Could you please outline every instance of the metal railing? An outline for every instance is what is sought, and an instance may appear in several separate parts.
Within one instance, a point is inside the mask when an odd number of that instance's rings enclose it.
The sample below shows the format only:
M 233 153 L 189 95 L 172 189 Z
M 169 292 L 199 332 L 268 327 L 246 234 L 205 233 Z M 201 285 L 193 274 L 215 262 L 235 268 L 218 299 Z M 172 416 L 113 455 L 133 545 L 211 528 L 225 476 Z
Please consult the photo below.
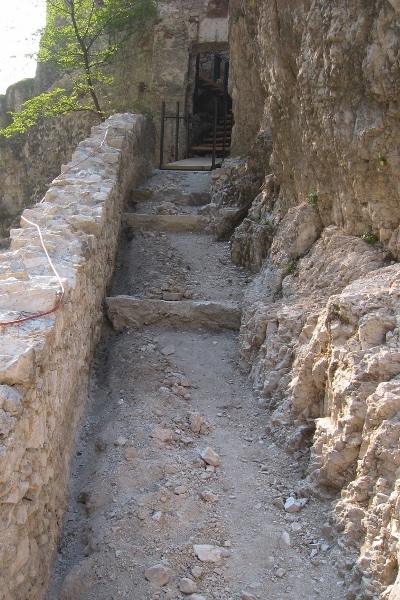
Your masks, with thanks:
M 166 115 L 166 104 L 163 100 L 161 108 L 161 118 L 160 141 L 160 163 L 159 167 L 161 170 L 164 163 L 164 151 L 165 129 L 165 124 L 167 120 L 175 120 L 174 149 L 174 160 L 178 162 L 179 158 L 180 125 L 181 121 L 186 124 L 186 158 L 189 158 L 190 148 L 190 124 L 192 116 L 187 113 L 186 116 L 180 116 L 180 102 L 176 102 L 176 113 L 173 115 Z

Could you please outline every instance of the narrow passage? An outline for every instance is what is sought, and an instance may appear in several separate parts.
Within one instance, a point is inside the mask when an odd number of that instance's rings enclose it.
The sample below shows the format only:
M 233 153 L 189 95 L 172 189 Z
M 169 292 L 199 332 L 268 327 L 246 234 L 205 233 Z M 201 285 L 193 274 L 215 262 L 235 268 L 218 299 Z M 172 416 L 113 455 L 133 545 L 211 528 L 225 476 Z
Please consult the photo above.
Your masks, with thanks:
M 278 599 L 339 600 L 345 596 L 330 558 L 329 505 L 302 493 L 302 481 L 305 465 L 279 449 L 265 431 L 269 416 L 253 398 L 251 384 L 239 368 L 237 340 L 242 296 L 250 275 L 231 263 L 228 244 L 216 242 L 202 231 L 208 208 L 210 173 L 157 172 L 132 199 L 116 267 L 114 287 L 106 306 L 117 330 L 106 324 L 93 371 L 88 412 L 83 424 L 70 481 L 68 506 L 47 600 L 173 600 L 187 598 L 194 600 Z

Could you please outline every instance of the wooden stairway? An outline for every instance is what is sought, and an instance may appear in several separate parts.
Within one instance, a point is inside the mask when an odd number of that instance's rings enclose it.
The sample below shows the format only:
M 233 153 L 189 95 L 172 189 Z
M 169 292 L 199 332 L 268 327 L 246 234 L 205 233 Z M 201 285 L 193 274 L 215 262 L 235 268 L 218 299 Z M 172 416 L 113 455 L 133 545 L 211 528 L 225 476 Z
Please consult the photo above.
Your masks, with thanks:
M 224 152 L 229 155 L 231 142 L 231 135 L 233 123 L 233 118 L 231 113 L 226 116 L 225 149 L 223 144 L 224 138 L 224 121 L 223 117 L 219 118 L 216 131 L 216 153 L 220 153 Z M 201 143 L 192 147 L 192 151 L 195 153 L 212 153 L 213 149 L 213 134 L 211 130 L 206 136 Z

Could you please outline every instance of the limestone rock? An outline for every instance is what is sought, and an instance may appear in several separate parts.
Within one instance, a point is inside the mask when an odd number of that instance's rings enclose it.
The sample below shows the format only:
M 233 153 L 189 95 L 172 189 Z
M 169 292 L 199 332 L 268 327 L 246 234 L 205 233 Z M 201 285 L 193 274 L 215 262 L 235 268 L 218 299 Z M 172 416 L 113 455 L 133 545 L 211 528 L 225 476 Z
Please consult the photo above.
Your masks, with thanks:
M 169 442 L 172 438 L 172 430 L 167 428 L 164 428 L 158 425 L 156 425 L 153 430 L 152 435 L 152 437 L 159 440 L 163 442 Z
M 167 569 L 161 564 L 157 564 L 151 567 L 150 567 L 145 571 L 144 575 L 146 579 L 150 582 L 155 584 L 161 587 L 166 585 L 169 581 L 170 578 Z
M 212 563 L 217 563 L 221 562 L 223 558 L 229 556 L 229 552 L 225 549 L 217 546 L 206 544 L 200 545 L 194 545 L 193 549 L 196 555 L 201 562 Z
M 216 495 L 212 492 L 208 490 L 206 490 L 201 492 L 201 496 L 204 501 L 212 503 L 216 503 L 218 500 L 218 496 Z
M 221 463 L 221 459 L 219 455 L 211 448 L 207 447 L 200 453 L 200 457 L 209 465 L 213 466 L 214 467 L 218 467 Z
M 194 581 L 189 578 L 182 578 L 179 582 L 179 589 L 182 593 L 187 594 L 193 594 L 197 593 L 198 590 L 197 585 Z
M 291 513 L 299 512 L 303 506 L 307 503 L 307 499 L 296 499 L 292 497 L 288 497 L 284 505 L 284 508 L 286 512 Z
M 197 579 L 198 579 L 203 575 L 204 571 L 202 567 L 196 565 L 191 569 L 191 573 L 194 578 Z
M 122 447 L 125 446 L 128 440 L 123 436 L 119 436 L 114 442 L 114 445 L 118 447 Z
M 162 350 L 161 348 L 161 353 L 166 356 L 169 356 L 175 353 L 175 349 L 173 345 L 170 345 L 166 347 L 165 346 Z
M 189 489 L 188 486 L 184 485 L 179 485 L 181 486 L 177 486 L 174 490 L 174 493 L 177 495 L 182 495 L 187 493 Z
M 288 548 L 291 546 L 291 542 L 289 533 L 285 531 L 283 531 L 279 540 L 279 546 L 282 548 Z

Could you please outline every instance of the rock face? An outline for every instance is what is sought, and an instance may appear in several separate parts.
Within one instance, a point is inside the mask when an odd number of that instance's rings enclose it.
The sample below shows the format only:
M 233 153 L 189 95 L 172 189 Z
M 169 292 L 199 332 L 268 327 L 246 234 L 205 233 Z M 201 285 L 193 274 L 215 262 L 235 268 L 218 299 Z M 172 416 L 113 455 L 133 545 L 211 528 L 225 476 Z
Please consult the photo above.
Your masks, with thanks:
M 332 521 L 340 532 L 338 561 L 343 564 L 348 599 L 383 596 L 394 600 L 398 591 L 399 530 L 398 507 L 400 486 L 398 456 L 399 431 L 398 424 L 400 371 L 398 330 L 399 268 L 392 259 L 400 256 L 398 165 L 399 108 L 397 103 L 399 75 L 398 51 L 400 43 L 399 26 L 400 9 L 397 2 L 354 2 L 350 8 L 343 0 L 308 2 L 295 0 L 266 3 L 232 1 L 230 5 L 231 25 L 231 89 L 235 112 L 234 148 L 249 157 L 239 164 L 248 179 L 263 168 L 264 182 L 254 194 L 251 206 L 240 185 L 223 181 L 231 166 L 223 167 L 220 182 L 215 182 L 212 204 L 216 222 L 226 223 L 226 215 L 243 221 L 230 239 L 233 261 L 260 273 L 248 289 L 240 337 L 242 368 L 250 373 L 260 403 L 272 412 L 270 428 L 289 452 L 304 452 L 312 445 L 308 479 L 309 486 L 342 494 L 333 510 Z
M 91 357 L 100 335 L 103 299 L 112 274 L 119 233 L 121 211 L 130 189 L 151 171 L 154 132 L 149 121 L 144 116 L 116 115 L 93 130 L 91 137 L 80 143 L 65 174 L 54 180 L 42 203 L 24 212 L 23 228 L 11 232 L 11 250 L 1 253 L 0 318 L 2 322 L 0 344 L 0 519 L 3 524 L 2 536 L 8 541 L 0 550 L 2 569 L 0 584 L 0 597 L 43 599 L 51 564 L 55 551 L 64 508 L 69 465 L 74 449 L 76 427 L 85 407 Z M 33 313 L 51 310 L 56 304 L 60 290 L 59 282 L 49 265 L 40 242 L 37 229 L 32 223 L 39 225 L 47 248 L 65 290 L 65 296 L 59 310 L 47 316 L 13 325 L 3 324 Z
M 234 145 L 238 152 L 250 151 L 249 136 L 254 140 L 255 148 L 263 136 L 270 139 L 272 152 L 264 158 L 266 173 L 273 171 L 280 187 L 280 200 L 286 208 L 297 204 L 315 191 L 318 198 L 318 210 L 324 225 L 335 224 L 352 234 L 358 235 L 368 228 L 398 257 L 400 250 L 398 239 L 399 193 L 397 182 L 399 163 L 397 144 L 399 129 L 398 84 L 400 77 L 397 53 L 399 48 L 398 6 L 389 2 L 364 2 L 358 0 L 349 8 L 344 0 L 309 2 L 278 0 L 272 3 L 244 3 L 234 0 L 230 4 L 231 27 L 232 95 L 234 99 L 235 125 Z M 253 49 L 249 61 L 242 49 L 246 46 Z M 257 110 L 251 110 L 256 98 Z

